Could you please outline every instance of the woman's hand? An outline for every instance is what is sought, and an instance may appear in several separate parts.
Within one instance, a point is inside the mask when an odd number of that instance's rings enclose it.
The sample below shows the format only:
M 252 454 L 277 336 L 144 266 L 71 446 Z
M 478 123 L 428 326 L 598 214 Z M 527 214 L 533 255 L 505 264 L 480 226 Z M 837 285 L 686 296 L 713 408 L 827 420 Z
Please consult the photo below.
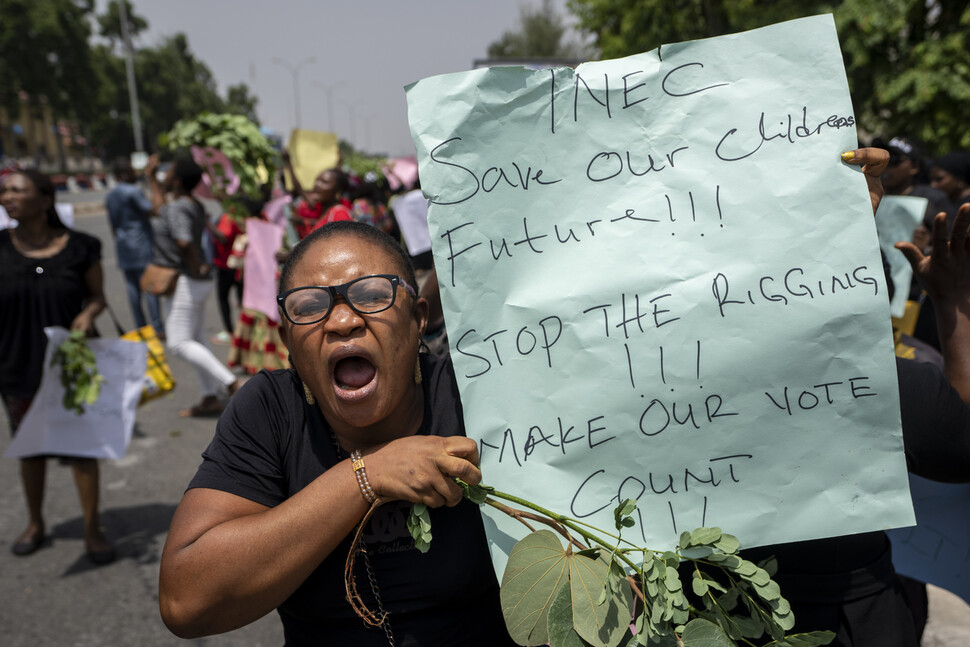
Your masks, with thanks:
M 462 500 L 463 490 L 454 480 L 456 478 L 473 485 L 481 482 L 482 476 L 477 466 L 479 459 L 477 442 L 465 437 L 412 436 L 390 442 L 364 455 L 365 464 L 368 478 L 377 495 L 383 500 L 400 500 L 422 503 L 430 507 L 455 506 Z
M 86 337 L 93 337 L 96 333 L 94 325 L 94 317 L 89 309 L 85 309 L 75 317 L 71 324 L 71 330 L 79 330 L 85 333 Z
M 157 171 L 160 165 L 159 156 L 154 154 L 149 157 L 149 158 L 144 169 L 145 174 L 149 179 L 154 178 Z
M 929 294 L 934 303 L 957 303 L 964 304 L 970 302 L 970 246 L 970 204 L 965 204 L 960 207 L 953 226 L 952 236 L 948 236 L 946 212 L 939 212 L 933 220 L 932 243 L 933 254 L 927 256 L 919 246 L 908 242 L 900 242 L 895 245 L 908 259 L 921 285 Z
M 865 176 L 872 204 L 874 214 L 885 192 L 880 177 L 888 166 L 889 158 L 888 151 L 878 148 L 863 148 L 843 153 L 842 160 L 851 165 L 861 165 Z

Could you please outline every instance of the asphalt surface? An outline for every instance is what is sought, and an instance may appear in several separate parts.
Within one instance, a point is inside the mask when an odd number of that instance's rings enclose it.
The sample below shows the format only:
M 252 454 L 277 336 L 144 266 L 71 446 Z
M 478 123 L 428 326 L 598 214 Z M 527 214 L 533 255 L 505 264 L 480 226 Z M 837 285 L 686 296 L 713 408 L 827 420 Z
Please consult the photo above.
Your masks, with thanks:
M 48 466 L 45 514 L 50 542 L 30 557 L 14 557 L 9 549 L 27 524 L 17 460 L 0 459 L 0 645 L 7 647 L 84 647 L 123 646 L 156 647 L 185 645 L 266 647 L 283 644 L 282 628 L 275 612 L 248 626 L 226 634 L 194 640 L 180 640 L 166 629 L 158 613 L 158 572 L 160 556 L 172 514 L 215 429 L 214 419 L 181 419 L 177 412 L 199 400 L 198 385 L 190 365 L 172 357 L 168 360 L 178 385 L 172 393 L 141 406 L 129 451 L 122 461 L 101 461 L 102 523 L 106 536 L 116 544 L 119 559 L 107 566 L 95 566 L 84 554 L 80 509 L 70 469 L 51 461 Z M 116 267 L 113 243 L 103 207 L 104 191 L 88 191 L 80 194 L 60 195 L 58 199 L 75 203 L 76 228 L 102 239 L 106 297 L 126 329 L 133 327 L 121 272 Z M 950 593 L 930 586 L 930 618 L 922 647 L 965 647 L 970 644 L 970 606 Z M 206 319 L 207 338 L 220 329 L 214 294 L 207 303 Z M 5 414 L 0 417 L 0 453 L 6 450 L 11 435 Z M 112 336 L 113 327 L 105 314 L 97 322 L 104 336 Z M 212 345 L 214 352 L 224 361 L 229 347 Z
M 69 646 L 78 647 L 129 646 L 154 647 L 187 645 L 265 647 L 283 645 L 282 629 L 275 611 L 252 625 L 227 634 L 195 640 L 181 640 L 168 631 L 158 613 L 158 572 L 160 556 L 174 509 L 199 463 L 201 453 L 214 433 L 215 419 L 180 419 L 177 412 L 199 400 L 198 382 L 189 364 L 169 357 L 169 363 L 178 384 L 170 394 L 141 406 L 129 451 L 122 461 L 101 460 L 101 520 L 106 535 L 117 546 L 118 560 L 106 566 L 96 566 L 85 557 L 80 508 L 70 468 L 49 460 L 44 511 L 50 542 L 30 557 L 14 557 L 9 549 L 26 526 L 27 519 L 17 460 L 0 459 L 0 645 L 7 647 Z M 106 296 L 126 330 L 133 327 L 121 272 L 117 269 L 113 243 L 103 207 L 104 192 L 90 191 L 78 194 L 58 196 L 58 200 L 75 202 L 76 228 L 102 239 Z M 214 294 L 207 303 L 206 327 L 209 338 L 221 329 Z M 6 450 L 10 437 L 7 415 L 0 415 L 0 453 Z M 105 313 L 96 323 L 103 336 L 114 336 L 114 329 Z M 219 358 L 226 359 L 228 346 L 211 346 Z

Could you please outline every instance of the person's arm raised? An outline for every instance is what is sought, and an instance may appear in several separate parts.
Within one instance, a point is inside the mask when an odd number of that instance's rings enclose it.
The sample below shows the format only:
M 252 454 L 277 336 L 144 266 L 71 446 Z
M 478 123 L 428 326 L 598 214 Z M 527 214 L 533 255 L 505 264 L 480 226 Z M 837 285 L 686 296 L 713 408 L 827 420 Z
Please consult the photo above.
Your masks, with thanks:
M 920 283 L 930 296 L 936 314 L 941 350 L 944 357 L 946 376 L 965 402 L 970 403 L 970 247 L 970 204 L 963 204 L 959 210 L 953 225 L 952 235 L 947 235 L 947 218 L 945 212 L 940 212 L 934 219 L 932 237 L 932 254 L 926 256 L 915 244 L 908 242 L 900 242 L 895 245 L 908 259 Z

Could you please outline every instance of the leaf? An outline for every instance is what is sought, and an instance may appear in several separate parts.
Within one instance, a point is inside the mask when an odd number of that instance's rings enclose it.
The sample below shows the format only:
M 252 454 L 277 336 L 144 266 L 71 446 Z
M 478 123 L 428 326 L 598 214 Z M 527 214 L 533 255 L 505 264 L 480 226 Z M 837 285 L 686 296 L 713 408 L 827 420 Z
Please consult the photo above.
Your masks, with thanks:
M 617 509 L 620 516 L 628 516 L 633 513 L 636 509 L 636 499 L 625 499 L 620 505 Z
M 721 539 L 721 532 L 720 528 L 715 527 L 709 528 L 705 527 L 701 527 L 694 530 L 690 534 L 690 545 L 711 545 Z
M 583 640 L 575 630 L 573 625 L 572 604 L 571 600 L 570 587 L 564 583 L 557 591 L 549 608 L 547 623 L 547 628 L 550 647 L 586 647 L 590 644 Z
M 723 552 L 729 554 L 735 554 L 740 548 L 740 543 L 737 537 L 726 533 L 722 533 L 721 538 L 714 543 L 714 547 Z
M 566 583 L 568 578 L 567 554 L 563 548 L 557 535 L 550 530 L 541 530 L 527 535 L 512 548 L 502 581 L 500 595 L 503 613 L 510 636 L 517 644 L 526 646 L 543 645 L 548 642 L 547 618 L 550 606 L 560 586 Z
M 715 553 L 706 558 L 711 562 L 718 564 L 718 565 L 732 570 L 738 567 L 743 561 L 736 555 L 731 555 Z
M 430 548 L 430 544 L 432 540 L 430 514 L 426 506 L 420 503 L 413 503 L 410 510 L 406 523 L 407 528 L 414 541 L 415 548 L 422 553 L 426 553 Z
M 569 582 L 572 596 L 573 624 L 579 636 L 593 645 L 606 647 L 618 644 L 628 629 L 633 613 L 633 595 L 629 586 L 621 586 L 608 597 L 606 604 L 595 604 L 598 593 L 605 587 L 610 567 L 604 559 L 594 560 L 572 554 L 568 559 L 569 567 Z
M 780 589 L 777 583 L 770 579 L 767 584 L 762 585 L 754 584 L 754 587 L 760 597 L 764 600 L 769 603 L 781 597 Z
M 735 647 L 735 643 L 729 638 L 719 626 L 707 620 L 701 619 L 695 619 L 687 624 L 681 637 L 682 642 L 684 647 Z
M 692 587 L 694 594 L 700 597 L 706 596 L 709 590 L 708 584 L 700 574 L 701 573 L 695 571 L 693 580 L 692 581 Z
M 756 586 L 763 586 L 768 584 L 771 580 L 771 579 L 767 572 L 763 569 L 756 567 L 753 575 L 747 575 L 739 570 L 739 573 L 746 577 Z M 751 562 L 744 562 L 744 564 L 750 564 L 754 566 Z
M 682 557 L 693 560 L 705 558 L 713 554 L 714 549 L 709 546 L 692 546 L 680 551 Z
M 465 498 L 477 504 L 482 504 L 493 491 L 494 493 L 494 488 L 488 486 L 478 485 L 470 485 L 458 479 L 456 479 L 463 489 Z
M 778 563 L 776 558 L 773 556 L 759 562 L 758 566 L 764 569 L 772 578 L 776 575 L 778 568 Z

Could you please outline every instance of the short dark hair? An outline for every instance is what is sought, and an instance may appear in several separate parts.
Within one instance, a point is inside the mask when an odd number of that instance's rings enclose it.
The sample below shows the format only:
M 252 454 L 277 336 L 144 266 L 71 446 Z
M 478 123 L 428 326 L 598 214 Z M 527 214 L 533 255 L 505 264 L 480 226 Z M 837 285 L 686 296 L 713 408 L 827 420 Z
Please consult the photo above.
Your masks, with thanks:
M 313 245 L 319 241 L 341 236 L 353 237 L 367 241 L 387 251 L 389 255 L 399 261 L 403 274 L 402 278 L 417 292 L 418 288 L 414 269 L 409 256 L 397 242 L 396 240 L 380 230 L 366 224 L 354 221 L 338 221 L 323 226 L 313 231 L 295 246 L 287 259 L 281 272 L 279 285 L 280 293 L 290 288 L 290 278 L 295 268 Z
M 350 189 L 350 178 L 343 170 L 337 167 L 334 167 L 329 169 L 324 170 L 320 175 L 331 173 L 334 175 L 334 182 L 336 186 L 335 194 L 339 196 L 348 193 Z
M 117 157 L 113 163 L 113 174 L 117 180 L 126 183 L 133 183 L 136 178 L 136 174 L 129 159 L 124 157 Z
M 35 169 L 29 168 L 27 169 L 19 169 L 4 178 L 5 179 L 18 174 L 24 176 L 34 185 L 40 195 L 50 198 L 51 204 L 46 213 L 49 228 L 66 229 L 66 227 L 61 220 L 55 207 L 56 195 L 56 191 L 52 181 L 49 176 Z
M 173 164 L 172 171 L 174 175 L 180 182 L 182 189 L 189 193 L 198 185 L 202 178 L 203 170 L 194 160 L 188 157 L 178 157 Z

